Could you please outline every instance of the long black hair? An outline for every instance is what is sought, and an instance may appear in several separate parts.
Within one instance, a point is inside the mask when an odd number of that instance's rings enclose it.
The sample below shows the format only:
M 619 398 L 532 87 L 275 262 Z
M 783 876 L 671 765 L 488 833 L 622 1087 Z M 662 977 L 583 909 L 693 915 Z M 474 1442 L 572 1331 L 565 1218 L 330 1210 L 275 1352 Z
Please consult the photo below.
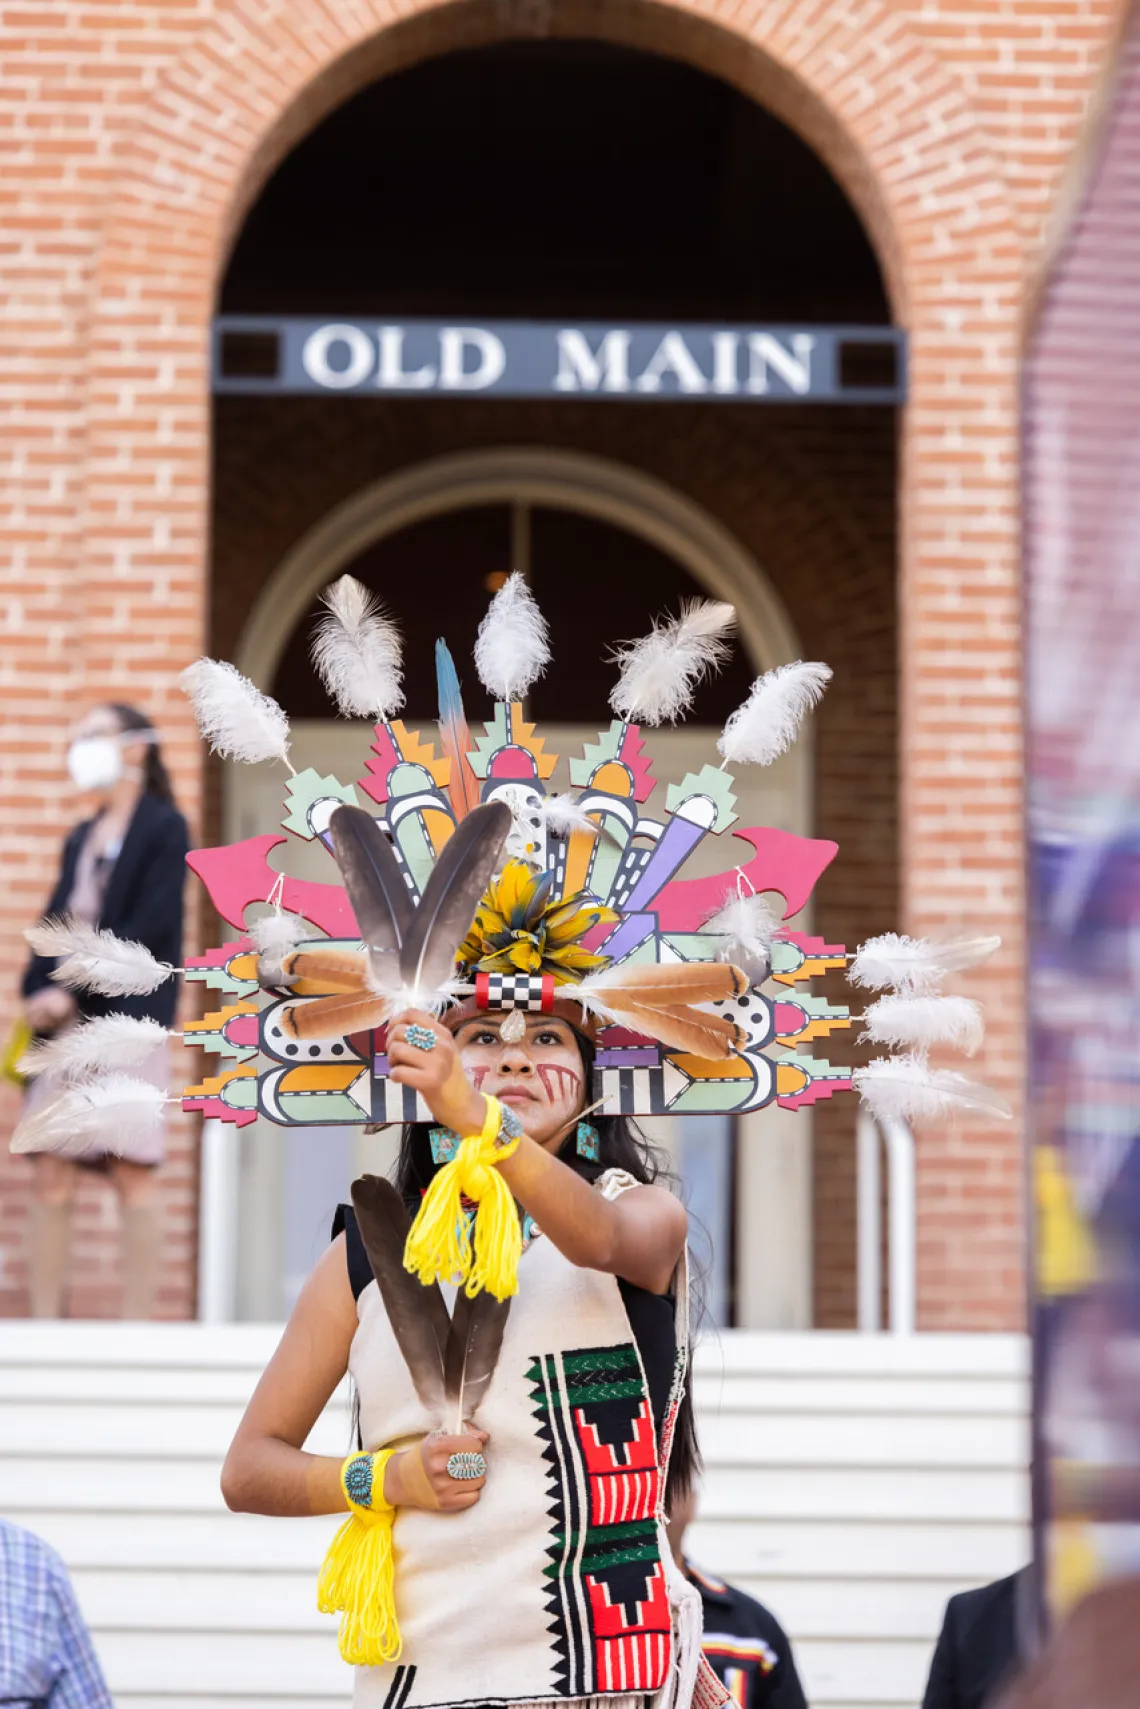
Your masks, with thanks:
M 170 777 L 163 759 L 153 723 L 145 713 L 126 703 L 108 703 L 108 708 L 116 718 L 122 733 L 137 732 L 152 732 L 153 739 L 147 744 L 144 766 L 144 792 L 155 796 L 168 805 L 175 806 L 176 802 Z
M 577 1156 L 575 1131 L 571 1130 L 557 1153 L 559 1160 L 590 1183 L 610 1169 L 623 1170 L 643 1185 L 659 1181 L 670 1185 L 675 1181 L 664 1157 L 628 1117 L 589 1117 L 599 1137 L 599 1159 L 593 1162 Z M 666 1510 L 671 1511 L 673 1503 L 687 1495 L 702 1467 L 692 1400 L 692 1374 L 689 1368 L 676 1419 L 666 1485 Z M 410 1214 L 414 1215 L 438 1167 L 432 1159 L 429 1123 L 404 1125 L 395 1170 L 395 1184 Z M 574 1028 L 583 1060 L 586 1085 L 591 1083 L 595 1053 L 594 1042 Z

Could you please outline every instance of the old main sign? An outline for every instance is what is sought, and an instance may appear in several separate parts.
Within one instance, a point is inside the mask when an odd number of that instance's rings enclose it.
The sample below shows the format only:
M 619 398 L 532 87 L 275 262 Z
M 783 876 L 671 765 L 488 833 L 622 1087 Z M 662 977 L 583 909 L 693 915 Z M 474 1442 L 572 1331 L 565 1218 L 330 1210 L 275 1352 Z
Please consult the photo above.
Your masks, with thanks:
M 903 394 L 903 335 L 889 327 L 742 327 L 579 324 L 493 321 L 472 325 L 418 319 L 391 323 L 287 317 L 220 316 L 215 322 L 214 385 L 217 392 L 318 392 L 420 396 L 427 394 L 661 400 L 898 402 Z M 880 359 L 871 385 L 858 366 L 859 353 Z

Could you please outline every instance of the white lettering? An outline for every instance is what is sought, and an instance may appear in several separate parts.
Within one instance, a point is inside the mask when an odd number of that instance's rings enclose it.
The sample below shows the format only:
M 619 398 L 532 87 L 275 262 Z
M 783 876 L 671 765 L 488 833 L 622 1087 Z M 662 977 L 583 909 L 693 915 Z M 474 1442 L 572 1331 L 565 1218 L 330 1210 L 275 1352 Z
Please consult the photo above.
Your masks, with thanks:
M 579 328 L 557 329 L 557 371 L 549 382 L 553 392 L 668 395 L 768 396 L 773 392 L 804 396 L 812 393 L 815 336 L 806 332 L 711 330 L 708 335 L 712 370 L 706 374 L 681 328 L 665 331 L 639 375 L 630 375 L 631 330 L 617 327 L 592 337 Z M 408 360 L 408 329 L 400 325 L 378 325 L 374 339 L 364 327 L 349 323 L 329 323 L 312 330 L 301 348 L 301 364 L 306 377 L 319 388 L 345 391 L 359 388 L 371 378 L 376 390 L 422 392 L 435 388 L 468 394 L 493 389 L 508 370 L 508 344 L 487 327 L 460 326 L 424 327 L 425 334 L 438 340 L 438 362 Z
M 722 331 L 711 334 L 713 353 L 713 371 L 712 390 L 719 394 L 735 394 L 739 389 L 737 370 L 737 359 L 739 344 L 739 334 L 731 331 Z
M 553 384 L 556 389 L 564 391 L 597 390 L 600 386 L 605 391 L 622 393 L 629 390 L 628 358 L 630 335 L 628 331 L 613 329 L 603 337 L 596 352 L 592 351 L 584 334 L 574 329 L 561 329 L 557 335 L 559 365 Z
M 636 389 L 643 392 L 660 392 L 662 376 L 671 372 L 676 376 L 679 390 L 684 393 L 699 393 L 708 390 L 707 382 L 683 337 L 678 331 L 669 331 L 664 336 L 646 368 L 635 383 Z
M 375 383 L 378 387 L 396 390 L 424 389 L 434 386 L 438 372 L 430 363 L 411 371 L 405 370 L 403 364 L 405 328 L 397 326 L 383 326 L 378 331 L 380 359 Z
M 811 359 L 816 340 L 813 335 L 797 333 L 791 336 L 791 350 L 775 336 L 767 333 L 750 333 L 748 339 L 750 361 L 747 388 L 750 393 L 763 395 L 769 392 L 768 369 L 772 369 L 792 392 L 802 395 L 809 393 L 811 388 Z
M 375 351 L 371 340 L 361 328 L 348 324 L 330 324 L 317 329 L 306 340 L 302 350 L 302 365 L 306 374 L 317 384 L 334 389 L 348 389 L 360 385 L 371 373 L 375 358 Z M 346 346 L 348 353 L 348 364 L 342 368 L 332 368 L 329 359 L 331 351 L 337 345 Z
M 477 390 L 489 388 L 502 376 L 506 365 L 506 351 L 498 337 L 486 329 L 446 327 L 440 331 L 440 386 L 454 390 Z M 476 366 L 469 370 L 465 368 L 466 352 L 470 349 L 476 354 Z

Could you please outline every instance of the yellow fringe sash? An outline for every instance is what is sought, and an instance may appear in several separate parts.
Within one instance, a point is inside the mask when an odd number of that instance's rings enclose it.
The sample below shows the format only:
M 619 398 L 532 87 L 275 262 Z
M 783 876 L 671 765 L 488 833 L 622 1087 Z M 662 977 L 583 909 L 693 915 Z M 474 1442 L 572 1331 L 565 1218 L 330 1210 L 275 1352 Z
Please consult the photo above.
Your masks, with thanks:
M 496 1167 L 518 1148 L 519 1137 L 497 1144 L 504 1109 L 496 1098 L 486 1097 L 487 1114 L 481 1132 L 463 1138 L 454 1158 L 437 1172 L 427 1190 L 406 1241 L 404 1266 L 426 1286 L 435 1281 L 463 1283 L 469 1298 L 485 1288 L 500 1301 L 517 1293 L 517 1271 L 522 1249 L 521 1227 L 513 1195 Z M 464 1197 L 478 1205 L 473 1238 L 462 1202 Z
M 395 1610 L 392 1532 L 394 1509 L 383 1496 L 385 1468 L 394 1449 L 370 1455 L 358 1453 L 348 1457 L 341 1468 L 340 1483 L 352 1511 L 331 1542 L 318 1578 L 317 1601 L 321 1613 L 341 1613 L 338 1640 L 341 1657 L 352 1665 L 373 1666 L 399 1658 L 402 1643 Z M 367 1504 L 353 1498 L 348 1481 L 349 1468 L 358 1467 L 353 1482 L 359 1496 L 359 1461 L 372 1460 L 371 1487 Z

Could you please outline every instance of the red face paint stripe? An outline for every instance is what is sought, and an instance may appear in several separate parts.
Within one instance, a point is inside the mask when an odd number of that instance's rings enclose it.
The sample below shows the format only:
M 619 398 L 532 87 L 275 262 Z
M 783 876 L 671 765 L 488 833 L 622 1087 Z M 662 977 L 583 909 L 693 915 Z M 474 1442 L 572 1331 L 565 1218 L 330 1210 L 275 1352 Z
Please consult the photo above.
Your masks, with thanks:
M 536 1065 L 536 1072 L 544 1087 L 549 1102 L 555 1102 L 564 1097 L 573 1097 L 577 1095 L 581 1085 L 581 1077 L 577 1072 L 566 1066 L 559 1064 L 541 1063 Z

